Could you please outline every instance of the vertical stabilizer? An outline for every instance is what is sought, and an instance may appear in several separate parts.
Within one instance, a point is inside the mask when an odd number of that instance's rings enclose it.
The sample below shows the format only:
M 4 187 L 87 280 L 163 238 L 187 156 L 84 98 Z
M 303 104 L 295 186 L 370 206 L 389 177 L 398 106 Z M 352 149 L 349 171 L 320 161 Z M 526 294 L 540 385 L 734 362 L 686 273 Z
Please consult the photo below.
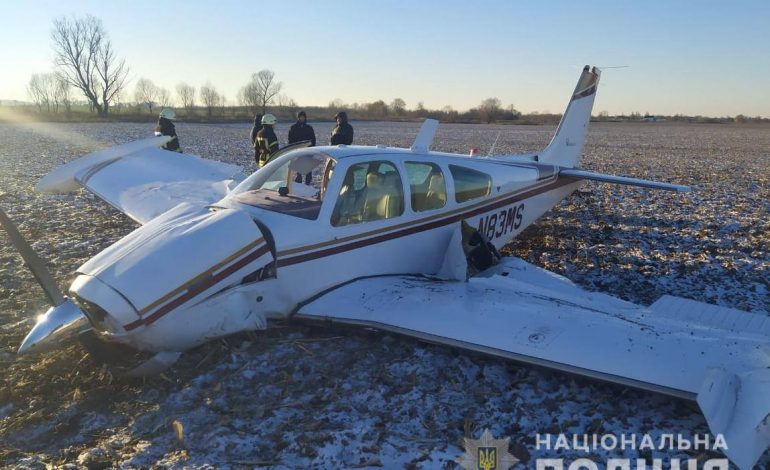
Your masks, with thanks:
M 586 65 L 583 70 L 574 92 L 552 140 L 540 155 L 539 161 L 567 167 L 574 167 L 580 160 L 599 80 L 601 71 L 595 67 L 591 68 Z
M 438 126 L 438 121 L 434 119 L 426 119 L 422 125 L 416 138 L 410 149 L 414 152 L 428 152 L 431 145 Z

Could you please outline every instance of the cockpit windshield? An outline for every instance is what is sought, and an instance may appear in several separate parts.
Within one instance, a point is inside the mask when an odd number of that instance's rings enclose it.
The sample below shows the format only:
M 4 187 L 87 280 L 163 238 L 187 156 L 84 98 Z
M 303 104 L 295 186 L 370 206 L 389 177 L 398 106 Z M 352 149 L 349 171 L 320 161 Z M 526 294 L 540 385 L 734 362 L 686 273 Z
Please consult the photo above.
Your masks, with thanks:
M 274 160 L 242 182 L 234 189 L 230 196 L 238 202 L 268 210 L 311 220 L 315 220 L 319 214 L 325 191 L 336 162 L 333 158 L 322 152 L 309 148 L 292 152 Z

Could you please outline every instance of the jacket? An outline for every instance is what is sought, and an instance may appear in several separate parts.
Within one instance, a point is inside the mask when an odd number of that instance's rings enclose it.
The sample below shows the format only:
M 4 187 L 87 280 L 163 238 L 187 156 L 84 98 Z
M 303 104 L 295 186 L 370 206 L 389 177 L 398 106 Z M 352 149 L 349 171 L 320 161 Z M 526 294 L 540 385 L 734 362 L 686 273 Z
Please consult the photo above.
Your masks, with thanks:
M 311 141 L 311 146 L 316 146 L 316 139 L 313 127 L 306 123 L 302 123 L 298 121 L 291 126 L 288 135 L 288 144 L 291 144 L 304 141 Z
M 272 126 L 266 125 L 256 134 L 255 144 L 256 162 L 260 168 L 270 161 L 271 157 L 278 149 L 278 140 Z
M 337 145 L 341 144 L 352 145 L 354 133 L 353 128 L 346 120 L 341 120 L 341 122 L 333 128 L 331 135 L 330 141 L 330 145 Z
M 155 131 L 165 136 L 172 136 L 173 138 L 160 147 L 167 150 L 175 151 L 179 151 L 180 147 L 178 138 L 175 130 L 175 126 L 172 121 L 166 118 L 160 117 L 157 125 Z
M 258 163 L 259 156 L 259 152 L 258 145 L 256 140 L 258 132 L 263 128 L 261 123 L 262 115 L 258 113 L 255 117 L 254 124 L 251 130 L 250 135 L 250 139 L 252 146 L 254 149 L 254 158 Z

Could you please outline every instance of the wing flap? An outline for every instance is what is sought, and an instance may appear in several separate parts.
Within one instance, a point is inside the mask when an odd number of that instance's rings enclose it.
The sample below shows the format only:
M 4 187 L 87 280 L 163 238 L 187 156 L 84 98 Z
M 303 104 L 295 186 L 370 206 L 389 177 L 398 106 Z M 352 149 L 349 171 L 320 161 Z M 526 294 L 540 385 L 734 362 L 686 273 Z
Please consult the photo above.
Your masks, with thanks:
M 188 203 L 200 206 L 216 202 L 226 195 L 231 184 L 245 178 L 238 166 L 223 163 L 194 156 L 164 150 L 157 147 L 169 138 L 164 136 L 130 143 L 92 153 L 64 165 L 40 180 L 37 187 L 38 191 L 51 193 L 70 192 L 81 186 L 138 222 L 143 224 L 181 203 Z
M 648 308 L 654 313 L 688 322 L 690 325 L 721 329 L 738 333 L 758 333 L 770 338 L 770 317 L 766 314 L 745 312 L 736 309 L 703 303 L 684 298 L 664 295 Z

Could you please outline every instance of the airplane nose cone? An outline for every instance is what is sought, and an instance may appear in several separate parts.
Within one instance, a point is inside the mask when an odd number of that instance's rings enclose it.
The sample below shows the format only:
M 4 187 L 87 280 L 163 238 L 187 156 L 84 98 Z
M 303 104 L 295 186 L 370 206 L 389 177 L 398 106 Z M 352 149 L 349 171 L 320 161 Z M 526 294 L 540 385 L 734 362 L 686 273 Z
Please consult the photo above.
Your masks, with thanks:
M 41 351 L 73 335 L 88 325 L 87 318 L 77 305 L 70 299 L 66 299 L 63 303 L 55 307 L 50 308 L 47 312 L 39 317 L 36 324 L 24 339 L 18 350 L 19 354 Z

